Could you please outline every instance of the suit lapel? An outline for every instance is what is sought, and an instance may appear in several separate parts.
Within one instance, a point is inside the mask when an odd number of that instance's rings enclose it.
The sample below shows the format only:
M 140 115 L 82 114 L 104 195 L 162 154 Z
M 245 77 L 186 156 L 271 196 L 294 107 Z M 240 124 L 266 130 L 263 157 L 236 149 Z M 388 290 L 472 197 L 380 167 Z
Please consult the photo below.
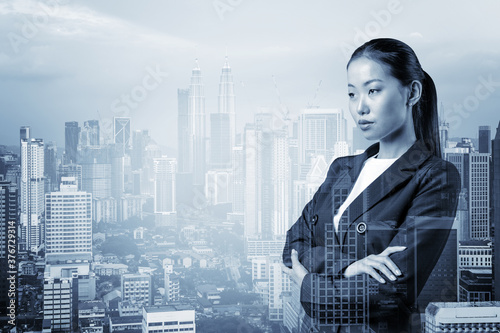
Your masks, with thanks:
M 431 156 L 428 150 L 420 139 L 404 154 L 397 160 L 359 195 L 351 204 L 348 208 L 348 224 L 339 229 L 341 236 L 342 244 L 344 244 L 347 231 L 354 222 L 363 216 L 366 223 L 370 220 L 368 215 L 371 208 L 382 200 L 393 191 L 405 185 L 414 175 L 420 165 Z M 358 177 L 364 162 L 367 158 L 373 156 L 378 150 L 378 146 L 374 145 L 367 149 L 365 157 L 362 161 L 356 161 L 355 165 L 351 170 L 351 178 L 352 182 L 351 189 Z

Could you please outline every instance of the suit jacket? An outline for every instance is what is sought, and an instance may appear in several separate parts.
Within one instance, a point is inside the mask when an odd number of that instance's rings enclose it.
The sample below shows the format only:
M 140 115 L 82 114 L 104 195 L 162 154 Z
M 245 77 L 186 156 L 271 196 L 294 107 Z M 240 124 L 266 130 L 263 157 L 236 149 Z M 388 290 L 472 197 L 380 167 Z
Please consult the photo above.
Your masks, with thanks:
M 331 164 L 326 178 L 293 226 L 288 231 L 282 259 L 286 266 L 291 267 L 291 249 L 297 249 L 301 263 L 311 272 L 305 276 L 301 286 L 301 302 L 305 311 L 312 319 L 311 323 L 315 328 L 341 331 L 347 327 L 353 328 L 370 326 L 374 331 L 397 332 L 408 331 L 417 298 L 440 256 L 445 245 L 455 216 L 460 187 L 460 176 L 454 165 L 431 154 L 424 143 L 419 140 L 356 198 L 342 216 L 337 234 L 333 225 L 333 218 L 351 190 L 361 170 L 366 159 L 376 154 L 379 148 L 378 143 L 371 146 L 363 154 L 338 158 Z M 390 246 L 407 246 L 406 250 L 389 256 L 404 274 L 394 282 L 381 283 L 364 274 L 349 278 L 343 277 L 343 271 L 352 263 L 372 254 L 378 254 Z

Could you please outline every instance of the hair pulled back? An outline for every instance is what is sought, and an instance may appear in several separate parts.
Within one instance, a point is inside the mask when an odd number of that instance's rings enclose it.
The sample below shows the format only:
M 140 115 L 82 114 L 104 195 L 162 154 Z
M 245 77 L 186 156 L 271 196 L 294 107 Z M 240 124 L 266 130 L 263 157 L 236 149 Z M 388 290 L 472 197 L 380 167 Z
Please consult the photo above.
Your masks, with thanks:
M 436 88 L 432 79 L 422 68 L 414 51 L 405 43 L 395 39 L 388 38 L 372 39 L 355 50 L 347 65 L 347 68 L 353 60 L 364 57 L 377 62 L 388 69 L 393 77 L 399 80 L 403 86 L 408 86 L 415 80 L 421 82 L 422 86 L 422 93 L 420 99 L 412 108 L 412 116 L 417 140 L 423 140 L 430 152 L 436 156 L 441 157 L 441 151 L 440 146 Z

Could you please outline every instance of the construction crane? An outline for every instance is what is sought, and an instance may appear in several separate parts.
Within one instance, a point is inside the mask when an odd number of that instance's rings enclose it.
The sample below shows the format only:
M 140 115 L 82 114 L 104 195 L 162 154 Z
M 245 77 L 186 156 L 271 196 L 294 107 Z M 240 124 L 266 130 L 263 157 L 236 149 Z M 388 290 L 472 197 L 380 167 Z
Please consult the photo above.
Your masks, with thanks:
M 307 108 L 310 109 L 314 107 L 315 106 L 314 104 L 316 100 L 318 92 L 322 83 L 322 80 L 320 80 L 316 89 L 313 99 L 309 104 L 308 102 Z

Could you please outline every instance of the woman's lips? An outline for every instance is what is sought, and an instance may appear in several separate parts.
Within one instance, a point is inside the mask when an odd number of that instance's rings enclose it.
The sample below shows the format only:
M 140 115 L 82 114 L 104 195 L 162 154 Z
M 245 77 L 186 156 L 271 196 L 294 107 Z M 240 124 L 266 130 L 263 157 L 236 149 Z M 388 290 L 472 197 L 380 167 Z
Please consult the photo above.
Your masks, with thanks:
M 366 120 L 359 120 L 358 123 L 360 129 L 362 130 L 366 130 L 370 128 L 373 123 L 373 122 Z

